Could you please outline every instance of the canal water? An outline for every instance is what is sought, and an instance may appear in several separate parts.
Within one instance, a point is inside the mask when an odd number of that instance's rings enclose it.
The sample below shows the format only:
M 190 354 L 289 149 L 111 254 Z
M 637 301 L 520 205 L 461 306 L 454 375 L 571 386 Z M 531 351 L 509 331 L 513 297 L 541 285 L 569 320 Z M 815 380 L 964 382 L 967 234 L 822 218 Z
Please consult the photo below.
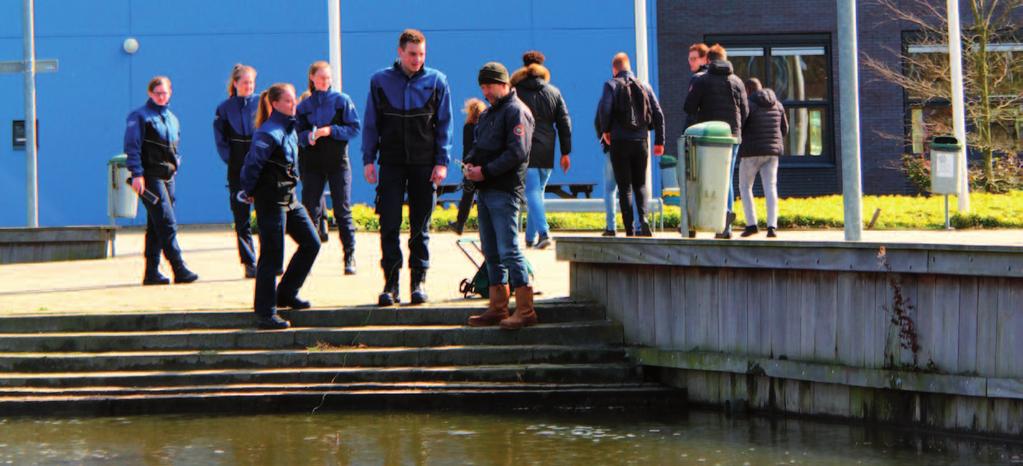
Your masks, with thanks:
M 803 420 L 731 418 L 717 412 L 697 411 L 674 415 L 619 410 L 598 409 L 551 412 L 524 411 L 499 414 L 367 411 L 305 414 L 225 416 L 138 416 L 118 418 L 0 418 L 0 464 L 63 465 L 435 465 L 783 465 L 996 465 L 1023 464 L 1023 444 Z

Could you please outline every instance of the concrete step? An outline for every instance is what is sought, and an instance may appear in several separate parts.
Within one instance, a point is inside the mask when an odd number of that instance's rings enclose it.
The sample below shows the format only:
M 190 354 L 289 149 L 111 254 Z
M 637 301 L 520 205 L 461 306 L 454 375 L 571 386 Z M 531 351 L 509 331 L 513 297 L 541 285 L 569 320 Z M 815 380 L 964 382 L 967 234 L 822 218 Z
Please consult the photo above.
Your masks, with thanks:
M 8 373 L 0 375 L 0 396 L 79 395 L 92 395 L 110 393 L 134 393 L 206 391 L 280 384 L 303 384 L 313 387 L 328 384 L 382 384 L 420 382 L 509 382 L 556 383 L 623 383 L 635 377 L 636 371 L 631 365 L 617 363 L 613 364 L 515 364 L 499 365 L 366 368 L 354 367 L 294 368 L 168 371 L 138 371 L 39 373 Z
M 626 352 L 620 347 L 581 345 L 577 346 L 542 345 L 481 345 L 476 346 L 400 347 L 316 349 L 248 350 L 226 350 L 140 351 L 89 353 L 0 353 L 0 374 L 10 372 L 77 372 L 81 371 L 158 370 L 162 371 L 208 369 L 336 367 L 378 367 L 411 366 L 511 364 L 569 364 L 622 362 Z
M 684 392 L 655 384 L 637 383 L 551 384 L 512 382 L 409 382 L 384 384 L 325 384 L 312 386 L 301 384 L 272 384 L 231 387 L 197 387 L 192 392 L 175 387 L 162 391 L 157 387 L 142 391 L 125 392 L 112 391 L 73 395 L 62 394 L 0 397 L 0 416 L 21 415 L 113 415 L 200 412 L 248 412 L 312 411 L 337 409 L 394 408 L 417 409 L 446 408 L 477 408 L 491 412 L 502 409 L 572 407 L 589 409 L 608 406 L 684 407 Z
M 185 349 L 211 350 L 222 349 L 260 349 L 311 348 L 319 345 L 388 347 L 401 346 L 421 347 L 463 345 L 620 345 L 624 342 L 622 325 L 606 321 L 577 322 L 542 324 L 517 331 L 506 331 L 496 327 L 476 328 L 455 325 L 373 326 L 320 328 L 316 327 L 301 327 L 278 331 L 261 331 L 253 329 L 214 329 L 137 332 L 109 332 L 41 333 L 29 334 L 7 333 L 0 334 L 0 349 L 9 352 L 75 352 L 126 351 L 142 349 L 180 350 Z
M 0 317 L 0 332 L 13 333 L 97 332 L 252 328 L 254 314 L 249 310 L 227 311 L 208 311 L 152 311 L 85 315 L 79 314 L 57 314 L 51 313 Z M 381 308 L 373 306 L 348 307 L 337 309 L 312 309 L 300 311 L 282 311 L 282 315 L 291 320 L 296 327 L 337 327 L 395 325 L 464 325 L 469 315 L 481 312 L 487 303 L 480 299 L 477 306 L 452 305 L 408 306 Z M 552 323 L 605 320 L 604 311 L 598 305 L 563 299 L 537 301 L 537 308 L 543 322 Z

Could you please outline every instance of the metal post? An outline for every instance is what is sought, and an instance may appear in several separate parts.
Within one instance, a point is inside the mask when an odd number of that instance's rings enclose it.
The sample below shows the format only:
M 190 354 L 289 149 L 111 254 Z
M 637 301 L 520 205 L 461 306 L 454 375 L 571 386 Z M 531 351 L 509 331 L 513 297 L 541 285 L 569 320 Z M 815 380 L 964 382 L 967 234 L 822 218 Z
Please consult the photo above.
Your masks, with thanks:
M 24 0 L 24 61 L 25 65 L 24 76 L 24 91 L 26 151 L 26 225 L 33 228 L 38 227 L 38 190 L 36 133 L 35 68 L 34 19 L 34 0 Z
M 636 75 L 638 80 L 642 82 L 649 82 L 647 35 L 646 4 L 646 0 L 634 0 L 635 35 L 636 45 Z M 647 198 L 640 200 L 635 200 L 635 202 L 643 202 L 648 206 L 652 192 L 652 169 L 653 161 L 652 157 L 648 164 L 645 176 L 645 181 L 647 188 Z M 648 153 L 652 154 L 652 145 L 648 138 Z
M 341 91 L 341 34 L 340 11 L 340 0 L 327 0 L 328 13 L 329 55 L 329 59 L 331 71 L 334 78 L 331 85 L 332 89 L 339 92 Z
M 841 124 L 841 145 L 845 241 L 859 241 L 862 237 L 862 195 L 860 153 L 860 141 L 858 95 L 858 54 L 855 0 L 837 0 L 840 99 L 839 104 Z
M 970 208 L 968 173 L 966 154 L 967 143 L 965 127 L 964 98 L 964 85 L 963 81 L 960 25 L 958 0 L 947 0 L 948 20 L 948 41 L 951 78 L 951 97 L 954 134 L 962 146 L 959 165 L 960 169 L 958 204 L 958 210 L 963 213 L 969 212 Z
M 952 230 L 950 223 L 949 206 L 949 195 L 945 193 L 944 198 L 944 208 L 945 230 Z

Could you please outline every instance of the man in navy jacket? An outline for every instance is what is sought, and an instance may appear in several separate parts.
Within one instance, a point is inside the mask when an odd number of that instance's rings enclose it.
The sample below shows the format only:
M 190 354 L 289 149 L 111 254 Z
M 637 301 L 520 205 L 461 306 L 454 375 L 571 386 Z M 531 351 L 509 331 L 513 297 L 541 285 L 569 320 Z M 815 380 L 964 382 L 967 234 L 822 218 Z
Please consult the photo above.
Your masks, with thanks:
M 409 265 L 411 272 L 411 303 L 416 304 L 426 302 L 427 296 L 422 287 L 429 264 L 429 228 L 436 197 L 436 188 L 446 177 L 453 132 L 451 115 L 452 111 L 449 88 L 445 74 L 424 66 L 427 40 L 419 30 L 407 29 L 399 37 L 398 60 L 390 67 L 372 74 L 366 108 L 362 147 L 365 179 L 372 184 L 378 182 L 376 207 L 380 220 L 382 263 L 386 285 L 377 302 L 380 306 L 389 306 L 400 302 L 398 280 L 402 259 L 400 244 L 403 199 L 407 192 L 410 218 Z

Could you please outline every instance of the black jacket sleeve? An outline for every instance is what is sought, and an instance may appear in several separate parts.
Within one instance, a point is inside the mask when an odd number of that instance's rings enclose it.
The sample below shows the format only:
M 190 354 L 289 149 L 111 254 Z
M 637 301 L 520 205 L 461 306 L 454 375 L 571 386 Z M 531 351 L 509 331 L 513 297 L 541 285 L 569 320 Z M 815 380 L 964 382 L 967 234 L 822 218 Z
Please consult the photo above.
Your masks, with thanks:
M 559 92 L 556 97 L 555 114 L 555 122 L 557 129 L 559 140 L 560 151 L 561 155 L 571 154 L 572 150 L 571 135 L 572 131 L 570 118 L 565 101 L 562 95 Z

